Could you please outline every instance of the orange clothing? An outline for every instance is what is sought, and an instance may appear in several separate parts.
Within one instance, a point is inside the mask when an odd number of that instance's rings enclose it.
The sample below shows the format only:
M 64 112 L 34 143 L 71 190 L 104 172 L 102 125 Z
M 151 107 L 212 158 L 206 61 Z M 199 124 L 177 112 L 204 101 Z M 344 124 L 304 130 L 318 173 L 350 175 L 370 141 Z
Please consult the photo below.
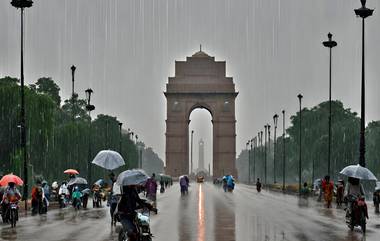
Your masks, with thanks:
M 331 202 L 333 198 L 333 195 L 334 185 L 332 181 L 331 180 L 328 184 L 326 180 L 323 180 L 322 183 L 322 189 L 323 187 L 325 201 L 328 203 L 332 203 Z
M 32 196 L 32 200 L 37 200 L 42 198 L 42 191 L 40 187 L 36 186 L 35 185 L 32 189 L 31 196 Z

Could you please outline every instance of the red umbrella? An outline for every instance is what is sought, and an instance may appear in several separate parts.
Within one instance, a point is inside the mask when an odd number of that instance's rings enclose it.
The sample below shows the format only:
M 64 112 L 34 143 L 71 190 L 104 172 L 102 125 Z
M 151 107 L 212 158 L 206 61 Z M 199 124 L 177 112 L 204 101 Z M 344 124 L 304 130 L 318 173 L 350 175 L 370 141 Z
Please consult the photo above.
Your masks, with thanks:
M 11 174 L 9 174 L 4 176 L 3 176 L 0 181 L 0 186 L 7 186 L 8 184 L 8 183 L 12 182 L 16 184 L 17 185 L 23 185 L 23 180 L 19 177 L 15 175 Z
M 66 174 L 71 174 L 78 175 L 79 173 L 77 170 L 73 169 L 68 169 L 63 172 Z

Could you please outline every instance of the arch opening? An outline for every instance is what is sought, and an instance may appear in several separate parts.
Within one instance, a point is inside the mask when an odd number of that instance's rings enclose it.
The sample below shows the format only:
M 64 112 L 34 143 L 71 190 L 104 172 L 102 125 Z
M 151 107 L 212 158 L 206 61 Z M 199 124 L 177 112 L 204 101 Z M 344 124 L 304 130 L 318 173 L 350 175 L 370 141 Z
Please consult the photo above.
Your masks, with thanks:
M 209 109 L 200 107 L 196 107 L 191 110 L 189 114 L 189 174 L 193 176 L 199 174 L 209 176 L 213 174 L 213 133 L 212 114 Z

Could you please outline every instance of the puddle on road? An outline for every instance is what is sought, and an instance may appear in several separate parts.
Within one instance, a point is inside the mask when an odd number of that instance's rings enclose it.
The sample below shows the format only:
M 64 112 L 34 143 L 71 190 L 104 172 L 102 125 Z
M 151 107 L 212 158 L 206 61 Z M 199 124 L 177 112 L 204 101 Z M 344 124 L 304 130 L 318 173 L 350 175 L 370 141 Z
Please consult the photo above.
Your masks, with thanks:
M 17 229 L 15 228 L 11 228 L 10 225 L 1 225 L 1 240 L 17 240 Z
M 223 203 L 219 200 L 215 200 L 214 211 L 214 240 L 217 241 L 234 241 L 236 240 L 235 233 L 235 214 L 233 208 L 234 207 L 228 207 Z

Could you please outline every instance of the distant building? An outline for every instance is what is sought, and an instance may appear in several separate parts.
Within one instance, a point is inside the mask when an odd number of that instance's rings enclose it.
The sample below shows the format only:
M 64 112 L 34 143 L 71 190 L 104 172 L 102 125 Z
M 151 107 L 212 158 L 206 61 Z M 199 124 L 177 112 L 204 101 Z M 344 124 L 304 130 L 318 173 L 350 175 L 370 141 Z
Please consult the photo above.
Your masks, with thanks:
M 198 169 L 203 170 L 204 168 L 204 141 L 201 139 L 200 138 L 199 145 L 199 156 L 198 165 Z
M 204 152 L 205 144 L 203 140 L 204 139 L 200 139 L 199 144 L 198 142 L 199 152 L 198 164 L 197 173 L 203 172 L 201 173 L 205 174 L 208 174 L 208 170 L 205 169 Z

